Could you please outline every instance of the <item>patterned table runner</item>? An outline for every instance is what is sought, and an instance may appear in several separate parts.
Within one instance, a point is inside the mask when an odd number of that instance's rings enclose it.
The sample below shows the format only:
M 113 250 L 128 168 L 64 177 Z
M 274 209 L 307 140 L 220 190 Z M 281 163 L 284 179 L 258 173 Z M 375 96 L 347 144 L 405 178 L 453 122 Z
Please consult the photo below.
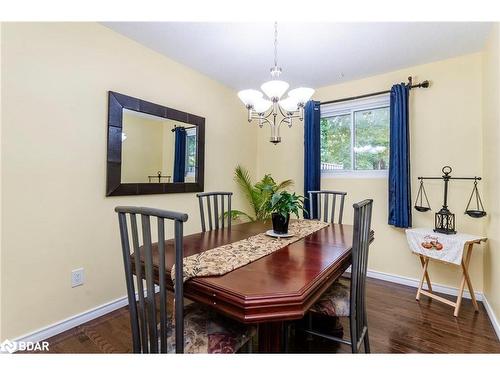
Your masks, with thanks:
M 406 229 L 406 236 L 411 251 L 418 254 L 441 261 L 458 265 L 461 264 L 464 248 L 467 243 L 484 241 L 487 239 L 483 236 L 460 233 L 448 235 L 434 232 L 432 229 L 424 228 Z
M 271 237 L 263 233 L 255 235 L 239 241 L 212 249 L 184 258 L 183 276 L 184 282 L 194 277 L 209 276 L 217 276 L 225 274 L 233 270 L 255 261 L 330 225 L 330 224 L 314 220 L 297 220 L 289 223 L 289 232 L 295 236 L 287 238 L 277 238 Z M 175 265 L 171 271 L 171 278 L 175 282 Z

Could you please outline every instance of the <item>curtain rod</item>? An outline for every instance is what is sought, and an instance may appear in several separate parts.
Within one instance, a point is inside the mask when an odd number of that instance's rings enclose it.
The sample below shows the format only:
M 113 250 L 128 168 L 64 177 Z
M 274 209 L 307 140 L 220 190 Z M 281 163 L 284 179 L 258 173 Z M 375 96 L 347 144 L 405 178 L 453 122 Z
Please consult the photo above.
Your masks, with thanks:
M 194 125 L 192 126 L 187 127 L 183 126 L 178 126 L 181 128 L 188 129 L 195 128 L 198 126 Z M 171 132 L 175 132 L 175 130 L 177 127 L 175 124 L 173 129 L 171 129 Z
M 322 102 L 320 102 L 320 105 L 337 103 L 351 100 L 360 99 L 373 96 L 389 93 L 392 91 L 390 90 L 384 90 L 386 91 L 382 91 L 356 96 L 333 100 Z M 426 80 L 418 84 L 412 84 L 412 76 L 408 77 L 408 81 L 407 85 L 410 89 L 417 88 L 428 88 L 430 85 L 430 81 Z

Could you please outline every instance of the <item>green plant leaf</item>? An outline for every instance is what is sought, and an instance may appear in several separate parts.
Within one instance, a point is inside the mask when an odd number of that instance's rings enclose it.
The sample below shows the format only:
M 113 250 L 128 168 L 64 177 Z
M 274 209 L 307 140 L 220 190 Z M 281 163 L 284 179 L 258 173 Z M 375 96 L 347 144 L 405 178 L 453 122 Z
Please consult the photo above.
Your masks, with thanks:
M 293 181 L 290 179 L 282 181 L 279 185 L 278 183 L 276 191 L 284 190 L 285 189 L 294 185 Z
M 224 214 L 224 218 L 227 218 L 230 214 L 231 216 L 231 220 L 233 220 L 237 219 L 241 217 L 245 217 L 254 223 L 255 219 L 246 213 L 239 210 L 232 210 L 230 211 L 226 211 Z
M 258 191 L 255 189 L 252 183 L 249 172 L 244 168 L 239 165 L 235 169 L 235 175 L 234 179 L 236 183 L 240 186 L 240 188 L 245 195 L 251 206 L 254 211 L 256 218 L 259 208 L 260 204 L 259 195 Z

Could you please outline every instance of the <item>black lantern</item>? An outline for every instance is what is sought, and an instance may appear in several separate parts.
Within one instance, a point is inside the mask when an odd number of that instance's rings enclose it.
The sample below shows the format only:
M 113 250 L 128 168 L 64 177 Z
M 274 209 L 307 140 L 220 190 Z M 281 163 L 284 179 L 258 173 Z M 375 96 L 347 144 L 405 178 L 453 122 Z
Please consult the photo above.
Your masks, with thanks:
M 434 231 L 437 232 L 447 234 L 456 234 L 455 225 L 455 215 L 448 210 L 449 209 L 442 207 L 440 211 L 435 214 L 435 227 Z

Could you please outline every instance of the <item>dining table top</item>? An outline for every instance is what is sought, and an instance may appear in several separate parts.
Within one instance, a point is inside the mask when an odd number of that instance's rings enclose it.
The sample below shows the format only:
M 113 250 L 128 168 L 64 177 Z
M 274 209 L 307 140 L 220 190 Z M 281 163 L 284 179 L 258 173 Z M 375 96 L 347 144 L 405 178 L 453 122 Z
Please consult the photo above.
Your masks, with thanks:
M 187 280 L 184 285 L 184 296 L 189 299 L 209 306 L 219 312 L 244 323 L 259 323 L 277 321 L 294 320 L 302 318 L 311 306 L 323 293 L 351 265 L 351 251 L 353 226 L 344 224 L 331 224 L 272 253 L 221 276 L 197 277 Z M 235 242 L 266 231 L 272 228 L 271 222 L 250 222 L 232 226 L 228 228 L 209 231 L 184 236 L 184 258 L 192 255 L 224 245 Z M 166 266 L 169 271 L 174 263 L 174 245 L 172 240 L 166 240 Z M 155 278 L 158 279 L 158 255 L 157 244 L 153 244 L 153 263 L 155 270 Z M 172 281 L 168 275 L 168 281 L 172 286 Z

